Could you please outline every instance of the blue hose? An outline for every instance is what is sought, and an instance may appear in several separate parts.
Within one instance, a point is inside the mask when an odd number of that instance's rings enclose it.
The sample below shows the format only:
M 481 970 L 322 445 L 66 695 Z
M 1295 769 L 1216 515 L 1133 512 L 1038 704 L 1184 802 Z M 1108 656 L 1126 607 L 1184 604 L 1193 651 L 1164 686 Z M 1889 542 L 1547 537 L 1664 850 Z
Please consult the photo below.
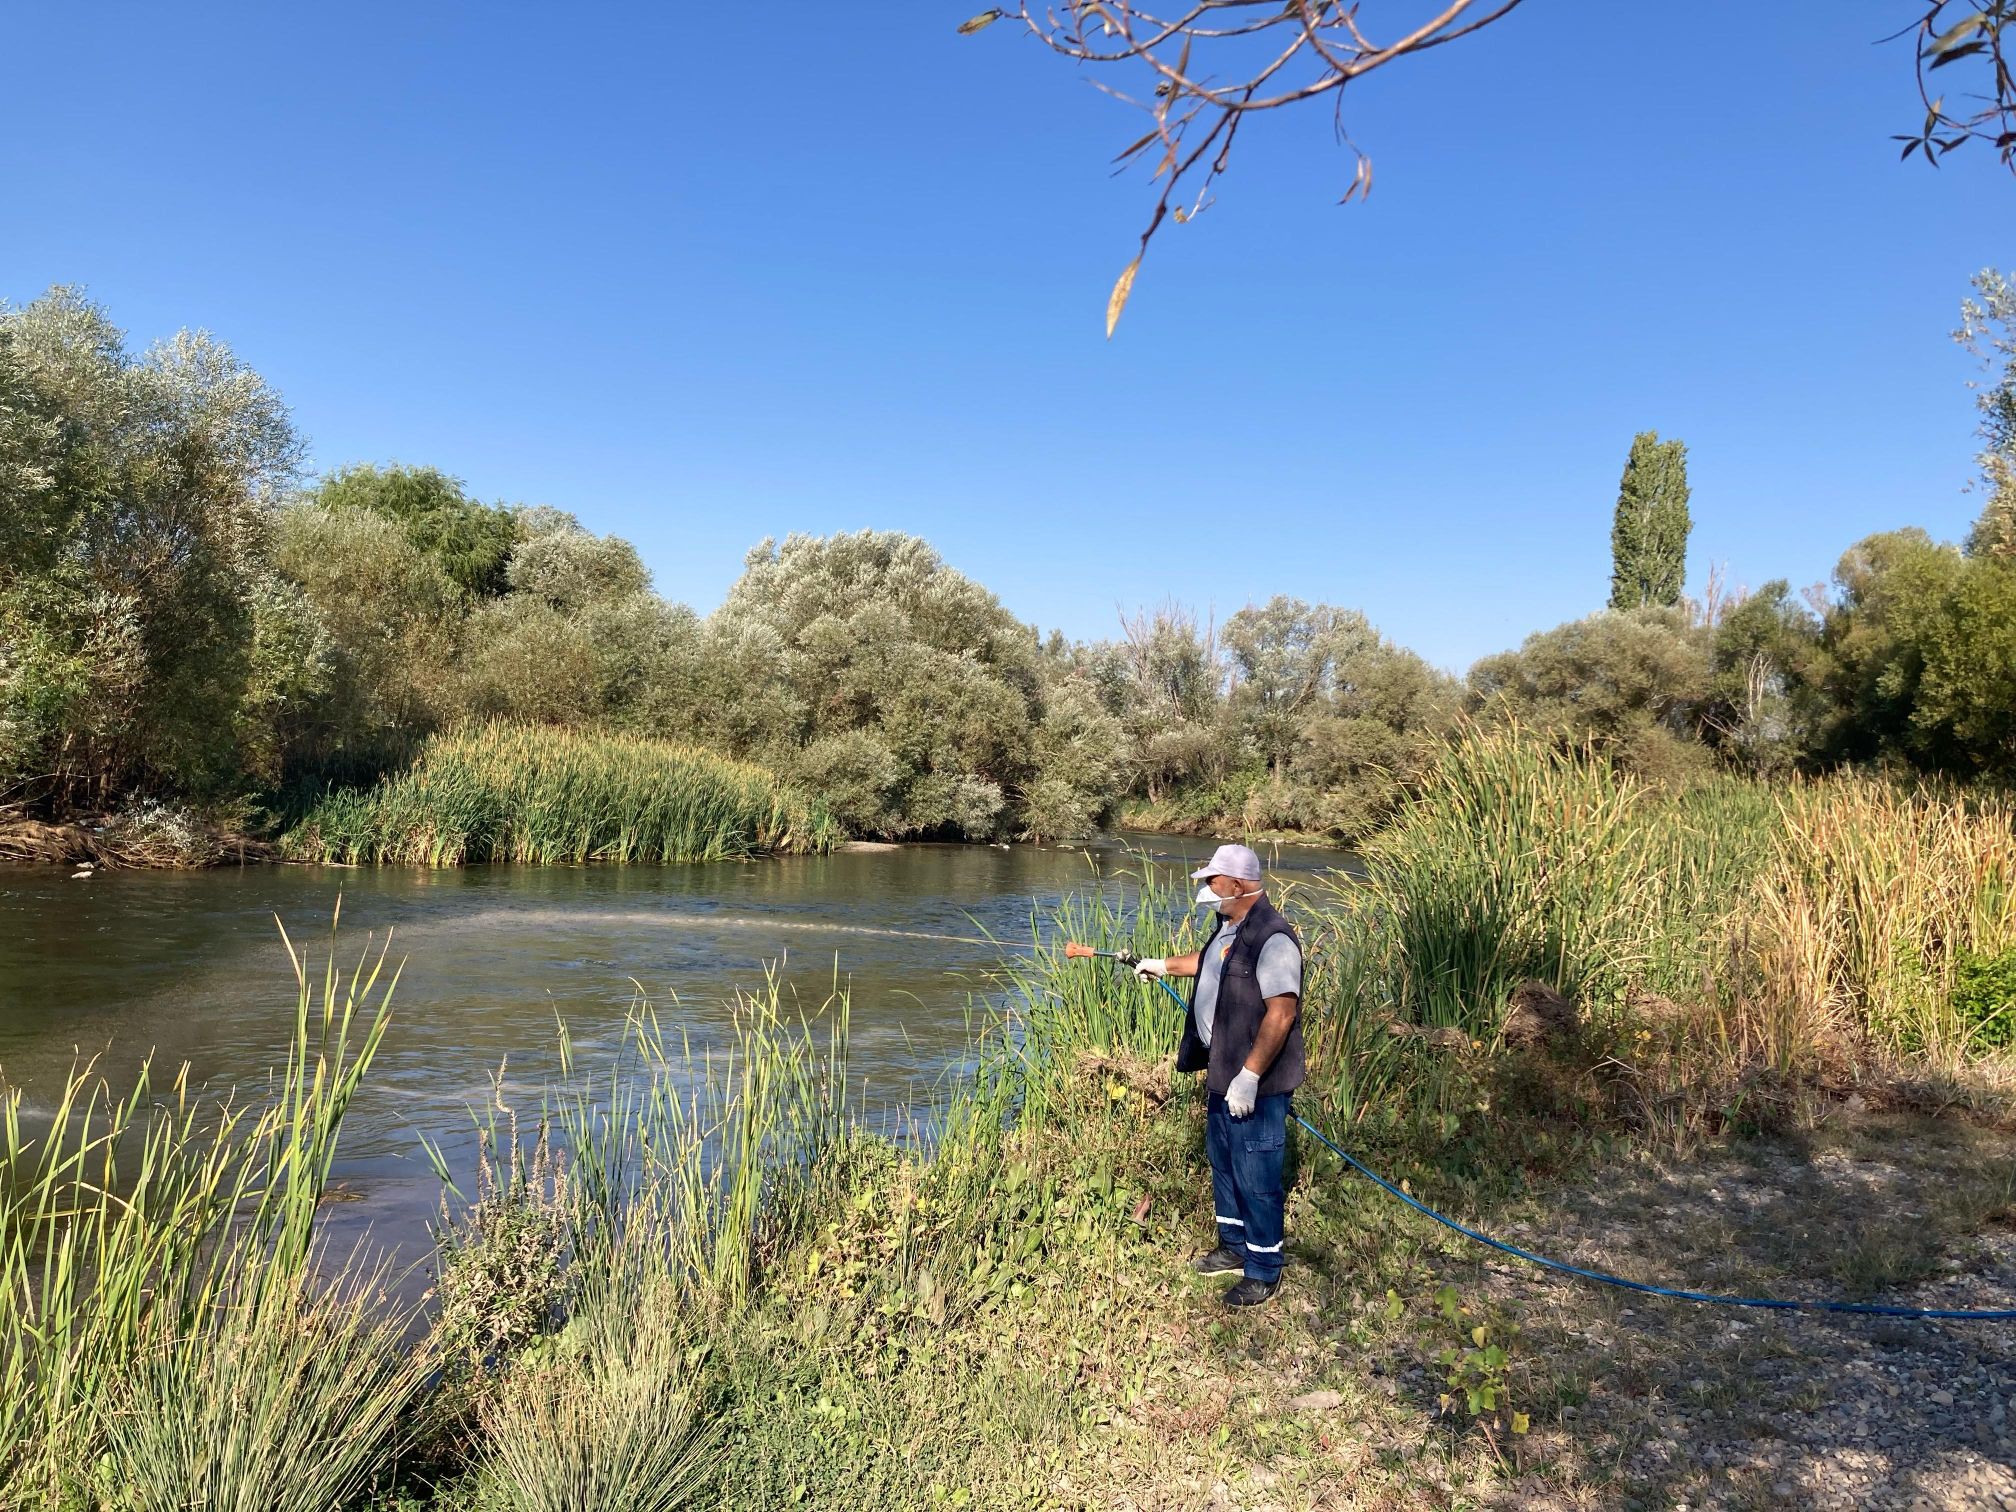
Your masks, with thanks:
M 1296 1113 L 1293 1121 L 1350 1167 L 1394 1197 L 1439 1224 L 1482 1245 L 1544 1269 L 1617 1288 L 1660 1297 L 1745 1308 L 1843 1314 L 1926 1320 L 1936 1319 L 1973 1321 L 2016 1320 L 2016 1308 L 1979 1310 L 1935 1309 L 1827 1300 L 1802 1300 L 1743 1297 L 1664 1287 L 1577 1266 L 1538 1255 L 1464 1225 L 1436 1211 L 1368 1168 Z M 1156 982 L 1185 1013 L 1189 1006 L 1168 982 L 1158 977 Z

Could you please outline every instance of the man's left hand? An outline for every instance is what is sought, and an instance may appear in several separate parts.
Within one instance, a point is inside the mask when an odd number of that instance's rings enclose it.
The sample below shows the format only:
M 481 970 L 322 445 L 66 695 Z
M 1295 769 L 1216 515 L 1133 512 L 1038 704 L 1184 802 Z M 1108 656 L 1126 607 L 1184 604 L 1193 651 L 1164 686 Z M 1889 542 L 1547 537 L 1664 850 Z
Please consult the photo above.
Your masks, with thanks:
M 1230 1116 L 1235 1119 L 1244 1119 L 1252 1114 L 1256 1105 L 1259 1083 L 1259 1076 L 1249 1069 L 1242 1069 L 1232 1081 L 1226 1093 L 1226 1105 Z

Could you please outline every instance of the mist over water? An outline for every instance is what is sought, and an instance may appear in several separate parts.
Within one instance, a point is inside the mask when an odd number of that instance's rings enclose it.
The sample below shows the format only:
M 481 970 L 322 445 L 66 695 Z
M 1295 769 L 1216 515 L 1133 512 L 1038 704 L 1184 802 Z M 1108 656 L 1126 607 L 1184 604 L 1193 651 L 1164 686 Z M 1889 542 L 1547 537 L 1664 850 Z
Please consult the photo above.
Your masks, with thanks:
M 297 990 L 275 915 L 319 979 L 340 897 L 337 966 L 347 972 L 391 937 L 387 967 L 400 966 L 391 1030 L 345 1126 L 336 1176 L 356 1198 L 330 1209 L 332 1239 L 369 1232 L 409 1257 L 422 1251 L 440 1188 L 420 1148 L 423 1135 L 465 1170 L 476 1145 L 471 1108 L 489 1101 L 501 1066 L 503 1097 L 529 1123 L 560 1072 L 555 1015 L 568 1022 L 578 1066 L 607 1068 L 640 987 L 670 1034 L 685 1033 L 696 1050 L 730 1044 L 735 993 L 759 990 L 772 970 L 809 1013 L 841 982 L 852 990 L 850 1075 L 858 1115 L 888 1121 L 928 1106 L 970 1049 L 969 1014 L 992 1005 L 990 972 L 1006 943 L 1028 943 L 1033 922 L 1066 891 L 1126 888 L 1144 850 L 1160 863 L 1200 862 L 1211 841 L 1128 835 L 1070 848 L 927 845 L 740 863 L 612 867 L 480 867 L 443 871 L 270 866 L 197 872 L 110 872 L 79 882 L 60 869 L 0 870 L 0 1084 L 24 1089 L 26 1117 L 51 1101 L 76 1056 L 93 1056 L 118 1087 L 152 1054 L 159 1086 L 186 1060 L 198 1085 L 261 1087 L 290 1041 Z M 1269 863 L 1286 874 L 1343 866 L 1343 852 L 1282 846 Z

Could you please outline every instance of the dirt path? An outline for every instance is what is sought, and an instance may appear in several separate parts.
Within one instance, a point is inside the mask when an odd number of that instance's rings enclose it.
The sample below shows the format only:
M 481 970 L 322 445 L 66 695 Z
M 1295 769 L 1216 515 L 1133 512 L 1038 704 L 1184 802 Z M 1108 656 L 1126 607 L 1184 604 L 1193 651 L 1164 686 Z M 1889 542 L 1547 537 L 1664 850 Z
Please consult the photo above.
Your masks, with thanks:
M 2016 1507 L 2016 1322 L 1929 1322 L 1717 1309 L 1545 1282 L 1537 1299 L 1532 1278 L 1493 1266 L 1486 1291 L 1529 1314 L 1548 1351 L 1536 1368 L 1554 1381 L 1562 1447 L 1582 1459 L 1615 1463 L 1615 1488 L 1643 1506 Z M 1650 1279 L 1791 1296 L 1844 1296 L 1939 1308 L 2016 1307 L 2016 1214 L 2010 1206 L 2016 1157 L 2008 1140 L 1955 1125 L 1881 1121 L 1840 1128 L 1816 1146 L 1771 1148 L 1677 1170 L 1630 1173 L 1587 1189 L 1559 1210 L 1570 1259 Z M 1541 1239 L 1539 1219 L 1517 1237 Z
M 1086 1504 L 1215 1512 L 1364 1508 L 2016 1508 L 2016 1323 L 1927 1323 L 1708 1308 L 1554 1279 L 1365 1202 L 1357 1230 L 1303 1198 L 1291 1227 L 1302 1249 L 1279 1304 L 1266 1318 L 1219 1320 L 1206 1284 L 1171 1276 L 1173 1256 L 1164 1259 L 1162 1287 L 1179 1316 L 1136 1389 L 1097 1433 L 1109 1479 Z M 1945 1120 L 1844 1118 L 1802 1140 L 1709 1153 L 1669 1168 L 1620 1163 L 1494 1221 L 1502 1234 L 1563 1259 L 1656 1282 L 1749 1294 L 1847 1297 L 1941 1307 L 2016 1307 L 2016 1140 Z M 1419 1298 L 1442 1285 L 1463 1299 L 1463 1330 L 1480 1323 L 1509 1347 L 1506 1386 L 1530 1433 L 1487 1432 L 1443 1408 L 1446 1333 Z

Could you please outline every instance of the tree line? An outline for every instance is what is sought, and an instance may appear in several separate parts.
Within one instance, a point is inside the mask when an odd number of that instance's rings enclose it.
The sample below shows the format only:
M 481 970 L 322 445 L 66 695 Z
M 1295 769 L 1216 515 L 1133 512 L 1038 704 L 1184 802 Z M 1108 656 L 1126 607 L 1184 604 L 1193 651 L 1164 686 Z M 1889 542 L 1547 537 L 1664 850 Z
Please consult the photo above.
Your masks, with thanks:
M 1648 432 L 1632 442 L 1615 509 L 1610 606 L 1451 676 L 1383 636 L 1356 610 L 1280 597 L 1213 623 L 1173 603 L 1128 617 L 1107 641 L 1044 636 L 915 537 L 876 531 L 760 542 L 720 608 L 705 617 L 657 595 L 635 547 L 551 507 L 485 503 L 433 467 L 354 465 L 302 486 L 304 448 L 275 390 L 211 336 L 186 333 L 136 354 L 102 309 L 67 288 L 0 312 L 0 806 L 62 817 L 168 800 L 243 827 L 274 823 L 295 796 L 396 772 L 429 733 L 473 720 L 644 733 L 760 761 L 820 800 L 858 836 L 967 838 L 1071 836 L 1127 816 L 1157 824 L 1362 837 L 1377 829 L 1462 722 L 1513 717 L 1564 742 L 1597 744 L 1629 769 L 1666 780 L 1723 767 L 1765 775 L 1858 762 L 2001 783 L 2016 772 L 2016 296 L 1999 274 L 1981 274 L 1961 334 L 1990 372 L 1980 390 L 1984 511 L 1965 546 L 1940 544 L 1915 527 L 1873 536 L 1848 548 L 1829 588 L 1681 596 L 1689 522 L 1684 446 Z

